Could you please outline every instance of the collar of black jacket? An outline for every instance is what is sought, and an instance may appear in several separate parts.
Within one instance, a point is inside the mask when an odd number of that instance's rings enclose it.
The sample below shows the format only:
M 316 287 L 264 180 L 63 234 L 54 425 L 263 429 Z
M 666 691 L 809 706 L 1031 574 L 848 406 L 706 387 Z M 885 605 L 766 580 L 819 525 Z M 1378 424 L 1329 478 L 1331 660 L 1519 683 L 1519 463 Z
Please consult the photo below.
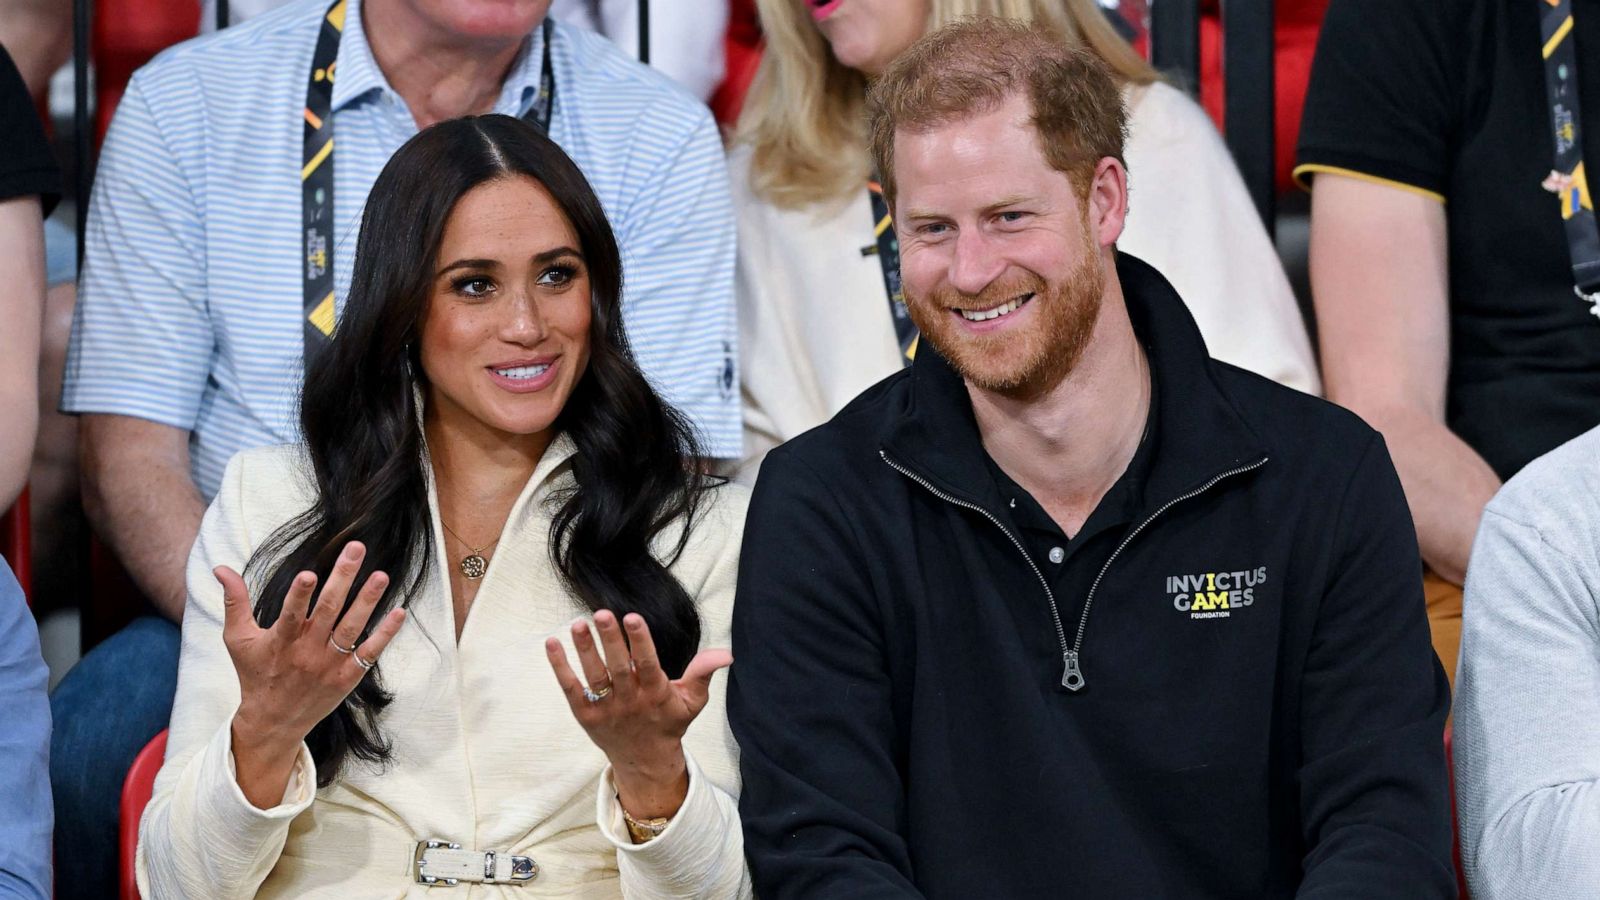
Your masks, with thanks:
M 1258 462 L 1267 456 L 1262 440 L 1223 388 L 1198 328 L 1176 291 L 1159 272 L 1137 258 L 1118 252 L 1117 269 L 1133 328 L 1144 346 L 1155 382 L 1154 460 L 1143 493 L 1144 505 L 1152 509 L 1199 487 L 1223 473 Z M 911 388 L 906 405 L 888 426 L 880 446 L 887 459 L 918 474 L 940 490 L 986 508 L 997 508 L 999 500 L 984 464 L 985 453 L 962 377 L 925 341 L 911 369 Z

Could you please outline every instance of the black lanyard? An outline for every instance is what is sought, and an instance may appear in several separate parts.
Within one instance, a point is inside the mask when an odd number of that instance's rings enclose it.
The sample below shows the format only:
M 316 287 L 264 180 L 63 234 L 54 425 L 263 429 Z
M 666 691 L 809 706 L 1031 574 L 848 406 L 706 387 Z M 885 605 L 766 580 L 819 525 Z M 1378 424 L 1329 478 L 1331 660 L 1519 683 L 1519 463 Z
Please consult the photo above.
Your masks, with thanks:
M 1580 300 L 1591 305 L 1591 312 L 1600 317 L 1600 231 L 1597 227 L 1582 157 L 1581 109 L 1579 100 L 1577 58 L 1572 37 L 1573 17 L 1570 0 L 1538 0 L 1542 8 L 1541 23 L 1545 77 L 1555 151 L 1554 167 L 1544 186 L 1558 195 L 1570 254 L 1576 293 Z
M 903 365 L 909 365 L 915 356 L 919 333 L 909 314 L 903 293 L 899 265 L 898 242 L 880 184 L 875 180 L 867 182 L 874 229 L 875 243 L 861 247 L 862 255 L 877 255 L 880 260 L 889 308 L 894 327 Z
M 304 248 L 303 325 L 306 363 L 331 341 L 335 323 L 333 256 L 334 246 L 333 197 L 334 193 L 333 120 L 331 101 L 337 57 L 349 0 L 336 0 L 325 14 L 313 56 L 304 111 L 302 194 L 305 244 Z M 551 51 L 553 24 L 548 15 L 542 25 L 543 52 L 539 97 L 523 117 L 548 133 L 555 93 Z

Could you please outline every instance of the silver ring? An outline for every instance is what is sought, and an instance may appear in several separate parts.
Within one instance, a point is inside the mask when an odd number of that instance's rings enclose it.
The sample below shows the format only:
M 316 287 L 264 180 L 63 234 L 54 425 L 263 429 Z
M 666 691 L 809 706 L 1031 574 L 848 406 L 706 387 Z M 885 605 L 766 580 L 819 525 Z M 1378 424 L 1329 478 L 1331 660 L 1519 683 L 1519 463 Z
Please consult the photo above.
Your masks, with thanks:
M 607 684 L 599 690 L 595 691 L 586 684 L 583 688 L 583 695 L 588 702 L 593 703 L 598 702 L 611 694 L 613 688 L 608 678 Z
M 368 670 L 369 671 L 375 667 L 376 663 L 375 661 L 369 661 L 358 654 L 352 652 L 353 660 L 364 670 Z
M 329 636 L 329 644 L 338 652 L 344 655 L 352 655 L 357 645 L 353 644 L 348 648 L 339 645 L 333 635 Z

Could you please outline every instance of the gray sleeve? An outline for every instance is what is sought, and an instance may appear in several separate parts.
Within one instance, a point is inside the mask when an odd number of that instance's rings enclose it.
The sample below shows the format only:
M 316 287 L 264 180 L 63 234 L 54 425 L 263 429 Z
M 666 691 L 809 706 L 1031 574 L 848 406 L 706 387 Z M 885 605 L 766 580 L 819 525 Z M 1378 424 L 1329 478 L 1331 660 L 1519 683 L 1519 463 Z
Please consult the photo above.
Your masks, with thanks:
M 5 724 L 0 730 L 0 899 L 46 900 L 50 895 L 51 840 L 53 815 L 48 772 L 48 757 L 51 722 L 47 696 L 47 670 L 41 655 L 36 628 L 21 591 L 9 568 L 0 560 L 0 722 Z
M 1600 630 L 1594 593 L 1596 566 L 1551 542 L 1554 535 L 1508 517 L 1491 505 L 1480 526 L 1466 583 L 1454 744 L 1463 863 L 1474 899 L 1600 897 Z

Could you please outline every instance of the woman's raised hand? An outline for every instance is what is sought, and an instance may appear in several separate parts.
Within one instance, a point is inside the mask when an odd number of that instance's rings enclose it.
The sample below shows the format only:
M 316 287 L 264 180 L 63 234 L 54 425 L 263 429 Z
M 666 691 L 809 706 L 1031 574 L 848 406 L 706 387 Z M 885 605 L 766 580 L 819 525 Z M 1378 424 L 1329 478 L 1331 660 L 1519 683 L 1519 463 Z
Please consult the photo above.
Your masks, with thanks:
M 733 663 L 729 650 L 708 648 L 695 656 L 680 679 L 669 680 L 659 662 L 648 626 L 640 615 L 630 612 L 620 625 L 613 613 L 603 610 L 593 615 L 600 645 L 598 649 L 586 621 L 575 622 L 571 630 L 583 677 L 574 673 L 559 639 L 546 640 L 547 653 L 560 685 L 578 722 L 611 762 L 620 803 L 636 819 L 674 816 L 686 796 L 689 781 L 680 738 L 708 701 L 710 679 L 716 671 Z
M 231 725 L 238 784 L 251 803 L 262 810 L 280 804 L 302 742 L 316 724 L 334 710 L 359 683 L 404 622 L 404 609 L 392 609 L 363 642 L 359 638 L 390 580 L 384 572 L 372 572 L 344 615 L 340 616 L 361 567 L 366 548 L 356 541 L 346 545 L 311 608 L 310 601 L 318 582 L 314 573 L 301 571 L 294 580 L 273 626 L 260 628 L 253 615 L 254 606 L 242 576 L 224 565 L 213 572 L 224 591 L 225 620 L 223 638 L 240 681 L 241 701 Z

